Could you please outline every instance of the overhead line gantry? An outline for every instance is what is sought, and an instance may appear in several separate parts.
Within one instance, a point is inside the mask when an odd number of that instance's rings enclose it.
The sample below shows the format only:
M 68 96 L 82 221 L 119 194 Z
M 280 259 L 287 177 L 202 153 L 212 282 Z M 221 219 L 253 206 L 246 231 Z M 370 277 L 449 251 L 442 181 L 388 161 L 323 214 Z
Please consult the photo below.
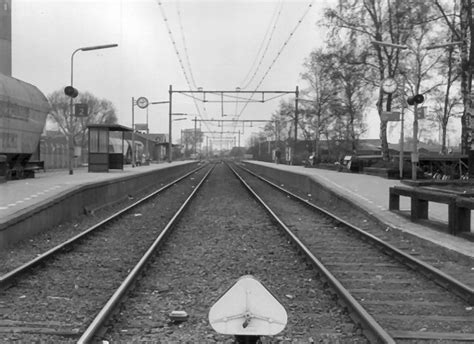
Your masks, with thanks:
M 293 152 L 296 151 L 298 120 L 298 105 L 299 89 L 297 85 L 295 91 L 278 90 L 270 91 L 247 91 L 239 89 L 233 90 L 205 90 L 200 88 L 197 90 L 173 90 L 172 85 L 169 85 L 169 131 L 170 135 L 169 142 L 169 161 L 171 161 L 172 147 L 171 127 L 172 119 L 172 105 L 173 93 L 183 94 L 204 103 L 221 103 L 221 114 L 224 118 L 224 103 L 230 102 L 235 103 L 236 100 L 244 100 L 247 104 L 251 102 L 255 103 L 256 102 L 263 103 L 287 94 L 295 94 L 295 105 L 294 128 L 294 135 Z M 220 99 L 214 100 L 206 99 L 206 95 L 215 95 L 220 96 Z M 254 99 L 253 96 L 257 94 L 261 96 L 261 99 Z M 265 95 L 268 95 L 273 93 L 273 97 L 265 99 Z M 224 100 L 224 96 L 235 99 L 233 100 Z M 234 120 L 236 121 L 257 121 L 259 120 Z M 199 121 L 209 121 L 211 120 L 202 119 Z M 196 94 L 203 96 L 201 97 L 196 97 Z M 247 96 L 244 99 L 241 95 Z M 235 121 L 233 120 L 226 120 L 229 121 Z

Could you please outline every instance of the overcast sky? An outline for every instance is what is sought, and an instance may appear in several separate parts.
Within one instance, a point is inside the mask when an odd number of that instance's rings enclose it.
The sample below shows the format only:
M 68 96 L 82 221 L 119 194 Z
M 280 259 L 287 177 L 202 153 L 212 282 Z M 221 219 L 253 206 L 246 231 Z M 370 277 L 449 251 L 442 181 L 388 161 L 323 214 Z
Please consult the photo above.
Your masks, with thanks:
M 268 70 L 273 60 L 277 58 L 258 90 L 283 90 L 294 91 L 297 85 L 302 89 L 308 87 L 300 78 L 303 63 L 311 51 L 322 44 L 325 34 L 323 29 L 317 25 L 326 6 L 335 4 L 335 0 L 316 0 L 310 8 L 311 1 L 247 0 L 187 0 L 175 1 L 139 0 L 12 0 L 12 76 L 35 85 L 47 95 L 70 84 L 70 60 L 72 52 L 77 48 L 104 44 L 117 43 L 119 48 L 79 52 L 74 57 L 74 86 L 81 91 L 89 91 L 98 97 L 110 99 L 117 108 L 119 124 L 131 126 L 132 97 L 146 96 L 150 101 L 167 101 L 169 85 L 175 90 L 188 90 L 189 86 L 179 62 L 163 17 L 165 15 L 192 88 L 201 87 L 206 90 L 232 90 L 245 85 L 245 77 L 253 75 L 252 67 L 259 51 L 266 32 L 274 29 L 273 36 L 258 72 L 246 90 L 253 91 Z M 150 132 L 168 133 L 168 105 L 154 105 L 149 108 Z M 273 111 L 277 109 L 280 98 L 271 102 L 247 105 L 240 119 L 269 119 Z M 191 98 L 177 94 L 173 94 L 173 112 L 198 114 Z M 202 118 L 221 118 L 221 104 L 206 104 L 206 109 L 199 103 Z M 173 137 L 177 137 L 181 129 L 195 127 L 191 120 L 173 122 Z M 224 114 L 241 113 L 242 104 L 225 103 Z M 146 111 L 135 108 L 135 123 L 145 123 Z M 310 9 L 278 58 L 277 54 L 308 9 Z M 257 129 L 255 125 L 251 128 L 246 127 L 242 141 Z M 203 130 L 214 129 L 203 125 Z M 273 24 L 280 10 L 278 21 Z M 186 51 L 183 42 L 183 36 L 186 42 Z

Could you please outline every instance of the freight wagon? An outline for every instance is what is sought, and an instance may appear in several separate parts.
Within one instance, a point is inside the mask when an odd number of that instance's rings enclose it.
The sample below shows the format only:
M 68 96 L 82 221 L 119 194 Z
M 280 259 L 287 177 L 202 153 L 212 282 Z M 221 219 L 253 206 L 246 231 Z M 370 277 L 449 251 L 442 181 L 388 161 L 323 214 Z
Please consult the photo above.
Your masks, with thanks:
M 41 134 L 42 134 L 50 107 L 48 100 L 40 90 L 31 84 L 22 81 L 2 74 L 0 74 L 0 165 L 0 176 L 9 179 L 27 177 L 34 173 L 31 167 L 30 159 L 33 153 L 37 151 Z

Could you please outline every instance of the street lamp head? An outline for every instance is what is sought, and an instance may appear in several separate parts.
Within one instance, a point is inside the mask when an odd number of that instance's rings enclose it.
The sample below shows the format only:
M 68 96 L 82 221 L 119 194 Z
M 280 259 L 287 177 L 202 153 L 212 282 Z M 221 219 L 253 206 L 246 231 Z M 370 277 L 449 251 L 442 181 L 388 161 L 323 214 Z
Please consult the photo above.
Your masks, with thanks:
M 119 45 L 117 44 L 109 44 L 105 45 L 93 46 L 88 47 L 80 48 L 81 51 L 86 51 L 102 49 L 117 47 Z
M 399 49 L 403 50 L 408 49 L 408 46 L 404 45 L 396 44 L 387 42 L 379 41 L 374 41 L 376 40 L 372 41 L 372 44 L 382 46 L 389 47 L 397 49 Z

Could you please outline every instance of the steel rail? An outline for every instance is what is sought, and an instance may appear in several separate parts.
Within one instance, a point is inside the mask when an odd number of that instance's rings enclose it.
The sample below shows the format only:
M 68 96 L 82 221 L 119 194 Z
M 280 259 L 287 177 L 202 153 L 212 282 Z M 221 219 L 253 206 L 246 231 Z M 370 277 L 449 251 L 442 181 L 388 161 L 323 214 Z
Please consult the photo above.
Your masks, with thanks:
M 178 182 L 186 178 L 204 167 L 206 165 L 203 165 L 174 180 L 166 185 L 126 207 L 120 210 L 103 220 L 71 238 L 41 254 L 33 259 L 1 276 L 0 277 L 0 289 L 10 284 L 14 280 L 34 267 L 50 258 L 62 250 L 76 243 L 81 239 L 85 238 L 86 236 L 102 227 L 108 223 L 134 208 L 135 207 L 169 188 Z
M 370 243 L 378 247 L 386 253 L 414 270 L 420 272 L 426 277 L 450 292 L 456 295 L 471 306 L 474 305 L 474 289 L 440 270 L 402 251 L 394 246 L 359 228 L 330 212 L 318 206 L 287 190 L 242 166 L 238 166 L 263 181 L 291 197 L 299 201 L 312 209 L 317 210 L 343 224 L 355 232 L 365 240 Z
M 102 328 L 109 317 L 122 300 L 122 298 L 139 275 L 146 264 L 161 244 L 177 222 L 182 214 L 215 167 L 215 164 L 206 174 L 193 191 L 177 211 L 149 248 L 107 302 L 84 332 L 77 342 L 79 344 L 90 343 L 94 337 Z
M 279 226 L 297 247 L 318 270 L 336 292 L 344 304 L 349 308 L 351 316 L 354 321 L 358 322 L 371 342 L 380 343 L 397 343 L 378 323 L 336 278 L 311 252 L 271 209 L 231 166 L 228 163 L 227 165 L 246 188 L 249 192 L 260 204 Z

